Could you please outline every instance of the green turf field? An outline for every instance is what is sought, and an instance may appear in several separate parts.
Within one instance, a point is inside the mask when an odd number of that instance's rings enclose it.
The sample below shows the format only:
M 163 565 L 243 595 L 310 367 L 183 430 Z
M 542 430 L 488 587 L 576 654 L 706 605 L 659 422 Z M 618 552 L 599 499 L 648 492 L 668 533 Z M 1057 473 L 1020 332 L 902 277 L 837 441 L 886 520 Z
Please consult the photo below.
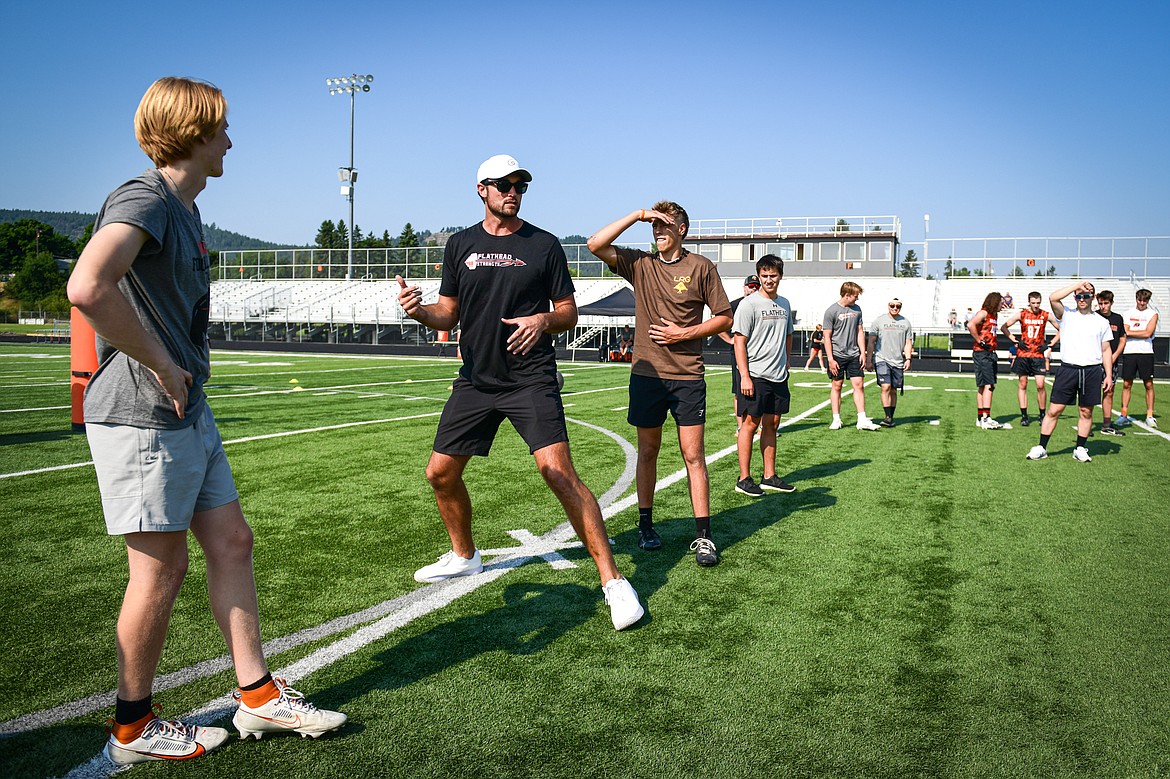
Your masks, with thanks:
M 527 541 L 530 549 L 472 580 L 420 586 L 411 575 L 448 548 L 423 469 L 456 361 L 216 352 L 209 391 L 257 544 L 256 567 L 269 662 L 320 705 L 348 712 L 348 726 L 317 741 L 288 737 L 239 742 L 193 763 L 136 766 L 134 776 L 427 777 L 1149 777 L 1170 775 L 1170 439 L 1134 426 L 1125 438 L 1090 438 L 1091 464 L 1072 461 L 1072 415 L 1063 418 L 1044 462 L 1024 461 L 1039 429 L 1020 427 L 1013 379 L 1000 384 L 994 415 L 1014 430 L 976 430 L 973 378 L 911 375 L 893 431 L 857 432 L 847 397 L 844 430 L 828 431 L 827 388 L 820 373 L 794 373 L 792 413 L 779 441 L 780 474 L 799 491 L 755 500 L 736 493 L 729 377 L 724 368 L 710 371 L 707 437 L 715 537 L 725 557 L 716 569 L 699 569 L 687 548 L 693 531 L 685 479 L 661 487 L 655 504 L 664 550 L 637 551 L 626 390 L 628 365 L 562 364 L 573 454 L 578 470 L 605 505 L 618 562 L 648 606 L 648 619 L 622 634 L 613 631 L 592 563 L 582 549 Z M 116 677 L 113 628 L 126 577 L 122 542 L 105 535 L 92 467 L 84 437 L 70 433 L 67 347 L 0 345 L 0 413 L 0 571 L 0 732 L 0 776 L 94 775 Z M 518 436 L 506 425 L 489 459 L 474 461 L 468 472 L 480 549 L 521 546 L 510 530 L 544 537 L 565 521 Z M 202 558 L 193 544 L 191 570 L 175 611 L 161 667 L 164 717 L 222 707 L 235 682 L 206 602 Z M 659 474 L 665 480 L 683 467 L 668 422 Z M 881 411 L 876 387 L 868 388 L 870 413 Z M 1162 413 L 1170 389 L 1160 384 Z

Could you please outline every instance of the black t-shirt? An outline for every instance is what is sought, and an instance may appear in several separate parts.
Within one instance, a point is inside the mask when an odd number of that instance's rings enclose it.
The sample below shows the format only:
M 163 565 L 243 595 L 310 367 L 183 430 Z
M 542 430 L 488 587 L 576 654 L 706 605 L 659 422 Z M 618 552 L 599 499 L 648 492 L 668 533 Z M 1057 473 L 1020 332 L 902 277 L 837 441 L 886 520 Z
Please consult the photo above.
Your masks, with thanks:
M 1107 316 L 1099 311 L 1097 313 L 1106 318 L 1109 323 L 1112 336 L 1111 343 L 1111 350 L 1116 353 L 1121 338 L 1125 333 L 1125 322 L 1123 317 L 1116 312 L 1112 312 Z
M 445 246 L 443 274 L 439 294 L 459 300 L 463 365 L 459 374 L 479 389 L 513 388 L 556 373 L 555 352 L 551 336 L 545 333 L 525 357 L 507 352 L 507 340 L 516 326 L 504 324 L 502 320 L 552 311 L 551 302 L 573 295 L 574 288 L 563 249 L 554 235 L 525 222 L 516 233 L 494 237 L 477 224 L 452 236 Z

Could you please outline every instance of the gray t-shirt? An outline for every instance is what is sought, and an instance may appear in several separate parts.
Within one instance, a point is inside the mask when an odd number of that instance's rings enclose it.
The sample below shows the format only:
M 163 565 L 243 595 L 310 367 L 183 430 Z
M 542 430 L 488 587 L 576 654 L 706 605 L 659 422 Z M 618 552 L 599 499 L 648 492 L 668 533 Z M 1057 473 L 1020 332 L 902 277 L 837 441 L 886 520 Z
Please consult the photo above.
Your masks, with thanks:
M 857 303 L 845 308 L 837 302 L 833 302 L 825 312 L 823 323 L 824 330 L 831 335 L 831 347 L 833 359 L 839 359 L 860 356 L 860 346 L 858 340 L 858 330 L 862 320 L 862 312 Z
M 84 408 L 86 422 L 118 424 L 157 429 L 180 429 L 194 423 L 205 402 L 204 386 L 210 371 L 207 335 L 210 294 L 210 264 L 198 210 L 192 215 L 168 188 L 157 170 L 150 170 L 116 189 L 107 199 L 97 217 L 94 232 L 111 223 L 126 223 L 142 229 L 150 236 L 119 285 L 145 329 L 160 341 L 177 364 L 192 374 L 193 386 L 189 388 L 185 416 L 181 420 L 152 371 L 113 347 L 99 335 L 96 342 L 99 367 L 86 390 Z
M 754 378 L 761 378 L 775 382 L 785 381 L 788 377 L 789 368 L 788 363 L 787 338 L 794 330 L 789 302 L 783 295 L 771 300 L 761 292 L 743 298 L 736 310 L 733 325 L 733 333 L 745 336 L 749 375 Z
M 869 329 L 869 333 L 876 336 L 874 361 L 899 366 L 903 365 L 905 361 L 905 347 L 908 341 L 913 341 L 913 331 L 909 320 L 902 316 L 892 317 L 887 313 L 883 313 L 872 322 Z

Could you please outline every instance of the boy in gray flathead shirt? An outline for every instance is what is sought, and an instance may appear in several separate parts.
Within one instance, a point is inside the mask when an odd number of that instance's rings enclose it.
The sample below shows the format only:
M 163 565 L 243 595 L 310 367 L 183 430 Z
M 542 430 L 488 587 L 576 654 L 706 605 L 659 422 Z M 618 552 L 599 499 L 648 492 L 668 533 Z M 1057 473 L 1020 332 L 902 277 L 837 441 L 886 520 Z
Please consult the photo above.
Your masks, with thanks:
M 830 399 L 833 417 L 829 428 L 836 431 L 842 427 L 840 413 L 842 388 L 846 376 L 850 380 L 857 417 L 857 429 L 874 431 L 881 430 L 866 415 L 863 382 L 863 372 L 866 361 L 865 348 L 865 337 L 861 308 L 855 304 L 863 290 L 856 282 L 847 281 L 841 285 L 839 301 L 830 305 L 824 314 L 823 327 L 826 333 L 825 352 L 831 384 Z

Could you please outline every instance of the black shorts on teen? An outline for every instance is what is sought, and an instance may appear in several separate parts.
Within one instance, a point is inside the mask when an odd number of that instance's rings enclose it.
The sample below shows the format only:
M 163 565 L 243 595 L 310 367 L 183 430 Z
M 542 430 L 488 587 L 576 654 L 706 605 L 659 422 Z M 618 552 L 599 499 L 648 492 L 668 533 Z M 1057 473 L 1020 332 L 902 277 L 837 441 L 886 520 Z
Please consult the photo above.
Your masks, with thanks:
M 835 375 L 830 368 L 826 367 L 827 376 L 833 381 L 839 381 L 845 378 L 855 378 L 864 376 L 863 368 L 860 361 L 860 354 L 849 357 L 841 358 L 834 355 L 833 359 L 837 362 L 840 372 Z
M 1079 366 L 1068 364 L 1062 364 L 1057 369 L 1048 403 L 1067 406 L 1092 407 L 1101 404 L 1104 376 L 1104 365 Z
M 693 426 L 705 423 L 706 387 L 704 379 L 688 380 L 672 380 L 631 374 L 629 388 L 629 402 L 627 418 L 629 424 L 641 428 L 657 428 L 663 426 L 668 410 L 678 426 Z
M 536 383 L 502 390 L 480 390 L 461 376 L 454 381 L 452 393 L 443 410 L 434 441 L 434 451 L 454 456 L 487 456 L 502 421 L 507 418 L 529 447 L 530 453 L 550 445 L 568 440 L 564 409 L 555 374 Z
M 1154 358 L 1153 354 L 1128 354 L 1124 355 L 1122 375 L 1123 380 L 1131 382 L 1138 378 L 1144 381 L 1153 380 Z
M 996 386 L 998 374 L 998 358 L 995 352 L 978 350 L 973 352 L 972 358 L 975 370 L 975 382 L 978 387 L 987 386 Z
M 746 415 L 755 418 L 760 418 L 766 414 L 782 415 L 789 412 L 791 397 L 787 379 L 781 382 L 776 382 L 762 378 L 752 377 L 753 387 L 753 395 L 749 397 L 742 394 L 737 394 L 736 412 L 738 416 Z
M 1014 362 L 1014 372 L 1019 376 L 1046 376 L 1045 361 L 1043 357 L 1025 357 L 1017 356 Z

